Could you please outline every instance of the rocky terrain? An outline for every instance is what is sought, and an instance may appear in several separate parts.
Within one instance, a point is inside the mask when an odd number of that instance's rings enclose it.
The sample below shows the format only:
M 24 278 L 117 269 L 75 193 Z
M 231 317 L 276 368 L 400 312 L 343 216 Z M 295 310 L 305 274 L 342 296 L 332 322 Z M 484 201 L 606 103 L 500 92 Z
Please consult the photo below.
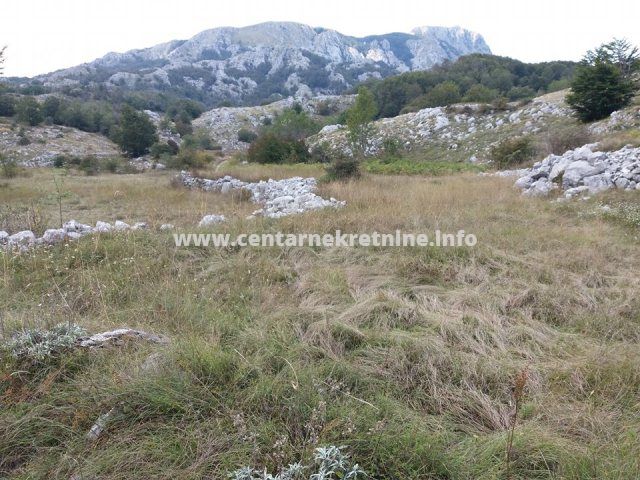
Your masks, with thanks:
M 300 104 L 305 110 L 313 116 L 319 116 L 328 113 L 334 114 L 346 110 L 353 102 L 356 96 L 352 95 L 337 96 L 333 95 L 320 95 L 313 97 L 291 97 L 262 106 L 238 107 L 224 107 L 213 109 L 204 113 L 192 123 L 196 127 L 205 128 L 215 144 L 221 147 L 223 151 L 234 151 L 247 149 L 250 144 L 238 141 L 238 132 L 243 128 L 257 133 L 265 124 L 271 121 L 286 108 L 290 108 L 296 103 Z
M 448 107 L 427 108 L 416 112 L 379 120 L 373 123 L 374 134 L 369 145 L 368 154 L 374 155 L 380 152 L 386 140 L 392 140 L 407 151 L 437 146 L 445 152 L 457 151 L 458 155 L 475 161 L 487 159 L 489 147 L 496 141 L 506 136 L 537 132 L 551 121 L 558 118 L 568 117 L 572 114 L 557 96 L 541 96 L 525 106 L 512 105 L 506 110 L 496 110 L 481 104 L 461 104 Z M 342 125 L 330 125 L 308 140 L 311 146 L 323 145 L 330 150 L 348 155 L 352 154 L 347 136 L 346 127 Z
M 70 127 L 52 126 L 43 126 L 14 128 L 10 123 L 0 123 L 0 151 L 13 158 L 19 163 L 28 167 L 35 167 L 50 166 L 56 156 L 61 155 L 81 157 L 85 156 L 106 157 L 114 156 L 119 154 L 119 149 L 115 144 L 102 135 L 84 132 Z M 23 135 L 19 135 L 22 129 Z M 28 140 L 20 140 L 24 137 Z
M 586 193 L 592 194 L 613 188 L 618 188 L 626 190 L 640 190 L 640 148 L 625 147 L 617 151 L 611 152 L 593 151 L 598 149 L 598 144 L 590 144 L 577 149 L 568 151 L 562 155 L 550 155 L 530 168 L 513 172 L 519 177 L 515 184 L 525 195 L 534 196 L 545 196 L 558 189 L 563 189 L 565 198 L 569 198 Z
M 285 22 L 271 22 L 242 28 L 223 27 L 204 31 L 188 40 L 176 40 L 149 48 L 120 53 L 110 53 L 92 62 L 40 76 L 35 79 L 52 88 L 101 85 L 111 89 L 144 89 L 172 91 L 178 94 L 192 94 L 197 98 L 204 97 L 209 106 L 228 99 L 237 103 L 258 103 L 274 96 L 282 98 L 297 93 L 336 94 L 368 78 L 379 78 L 407 71 L 428 69 L 445 60 L 452 60 L 469 53 L 491 53 L 482 36 L 461 28 L 427 27 L 415 28 L 411 34 L 394 33 L 358 38 L 347 36 L 332 30 Z
M 252 216 L 263 216 L 271 218 L 276 218 L 329 207 L 334 208 L 344 207 L 346 203 L 333 198 L 325 199 L 314 193 L 317 183 L 315 178 L 306 178 L 296 177 L 280 180 L 272 180 L 249 183 L 227 176 L 216 180 L 194 177 L 187 172 L 181 172 L 180 179 L 182 184 L 190 188 L 198 188 L 208 191 L 214 191 L 225 193 L 242 190 L 249 192 L 252 201 L 264 205 L 261 209 L 255 211 Z M 222 221 L 218 216 L 211 216 L 211 222 L 203 220 L 201 226 Z

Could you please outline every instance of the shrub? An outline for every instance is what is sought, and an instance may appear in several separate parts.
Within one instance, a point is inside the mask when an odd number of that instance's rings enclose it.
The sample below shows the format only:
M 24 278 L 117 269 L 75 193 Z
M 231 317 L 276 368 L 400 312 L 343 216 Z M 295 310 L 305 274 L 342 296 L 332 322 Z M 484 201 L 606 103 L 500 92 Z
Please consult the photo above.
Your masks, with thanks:
M 48 330 L 30 329 L 21 332 L 8 341 L 3 349 L 15 359 L 22 363 L 41 363 L 57 356 L 67 350 L 73 347 L 78 339 L 86 334 L 84 330 L 76 324 L 59 324 Z
M 361 176 L 360 161 L 354 157 L 339 156 L 329 165 L 325 169 L 326 174 L 325 177 L 327 181 L 342 181 L 359 178 Z
M 53 164 L 54 168 L 62 168 L 65 166 L 66 162 L 66 157 L 63 155 L 57 155 L 53 160 Z
M 15 159 L 6 156 L 0 153 L 0 172 L 4 178 L 13 178 L 17 176 L 19 170 Z
M 248 151 L 248 159 L 253 162 L 268 164 L 281 163 L 298 163 L 307 162 L 311 157 L 305 142 L 303 140 L 287 139 L 272 133 L 265 133 L 254 141 L 251 145 Z
M 15 107 L 18 120 L 31 126 L 37 125 L 43 122 L 44 118 L 40 104 L 32 97 L 28 96 L 22 98 L 17 102 Z
M 182 149 L 177 155 L 167 159 L 167 165 L 169 168 L 180 169 L 193 169 L 202 168 L 209 164 L 214 159 L 210 155 L 204 152 L 191 149 Z
M 18 145 L 23 146 L 29 145 L 31 142 L 29 138 L 24 134 L 23 134 L 19 136 Z
M 338 108 L 335 103 L 328 100 L 323 100 L 318 102 L 315 109 L 316 114 L 322 116 L 329 116 L 337 113 Z
M 238 131 L 238 141 L 245 143 L 251 143 L 258 138 L 258 135 L 254 132 L 245 128 L 243 128 Z
M 546 149 L 546 154 L 555 154 L 559 155 L 569 150 L 571 150 L 589 143 L 594 139 L 586 127 L 582 125 L 566 125 L 568 126 L 556 127 L 549 131 L 545 137 Z
M 150 147 L 149 152 L 152 157 L 156 159 L 160 158 L 163 155 L 175 155 L 179 150 L 176 143 L 172 141 L 176 148 L 172 147 L 169 143 L 156 142 Z
M 81 159 L 78 166 L 80 170 L 84 173 L 89 176 L 97 175 L 100 171 L 100 166 L 99 162 L 97 158 L 92 156 L 86 156 Z
M 6 94 L 2 94 L 4 95 L 0 95 L 0 116 L 4 116 L 8 117 L 13 116 L 16 112 L 15 108 L 16 104 L 16 100 L 13 96 Z
M 504 168 L 519 164 L 531 159 L 535 153 L 531 138 L 526 135 L 521 137 L 511 138 L 504 140 L 493 147 L 490 154 L 495 164 L 499 168 Z

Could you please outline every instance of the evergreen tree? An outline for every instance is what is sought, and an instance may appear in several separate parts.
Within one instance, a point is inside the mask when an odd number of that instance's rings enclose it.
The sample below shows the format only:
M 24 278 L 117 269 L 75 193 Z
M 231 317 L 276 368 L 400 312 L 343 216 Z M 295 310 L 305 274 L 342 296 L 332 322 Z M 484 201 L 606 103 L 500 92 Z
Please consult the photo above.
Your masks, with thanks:
M 638 57 L 637 50 L 624 40 L 615 40 L 586 54 L 571 84 L 571 92 L 567 97 L 567 101 L 582 121 L 588 122 L 605 118 L 613 112 L 628 105 L 637 89 L 632 76 L 638 68 Z
M 145 113 L 137 111 L 127 104 L 122 109 L 119 125 L 114 136 L 114 140 L 121 148 L 125 152 L 129 155 L 135 157 L 142 155 L 148 152 L 149 148 L 158 140 L 155 126 Z

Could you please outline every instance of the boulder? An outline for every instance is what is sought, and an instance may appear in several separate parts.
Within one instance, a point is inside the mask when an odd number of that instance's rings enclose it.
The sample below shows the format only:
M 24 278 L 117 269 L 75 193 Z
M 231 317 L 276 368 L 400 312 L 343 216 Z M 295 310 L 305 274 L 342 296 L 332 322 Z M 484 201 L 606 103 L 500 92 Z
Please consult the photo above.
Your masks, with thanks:
M 32 231 L 27 230 L 19 232 L 9 236 L 7 240 L 8 245 L 13 246 L 27 246 L 35 243 L 36 239 L 35 235 Z
M 200 221 L 198 226 L 201 227 L 209 226 L 221 223 L 225 221 L 225 219 L 224 215 L 208 214 L 210 215 L 205 215 Z
M 114 223 L 114 229 L 117 231 L 125 231 L 130 229 L 131 228 L 130 225 L 122 221 L 118 220 Z
M 63 242 L 67 235 L 67 231 L 63 228 L 58 229 L 49 229 L 44 232 L 42 239 L 44 243 L 51 245 Z
M 106 222 L 98 221 L 95 226 L 93 230 L 96 233 L 107 233 L 112 231 L 113 227 L 110 223 Z

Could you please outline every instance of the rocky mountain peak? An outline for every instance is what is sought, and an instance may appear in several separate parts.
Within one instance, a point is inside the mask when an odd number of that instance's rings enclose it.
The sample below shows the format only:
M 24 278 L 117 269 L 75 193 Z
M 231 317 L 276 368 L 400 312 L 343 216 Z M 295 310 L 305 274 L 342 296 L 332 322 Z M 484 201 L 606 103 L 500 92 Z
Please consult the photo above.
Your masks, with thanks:
M 274 100 L 295 94 L 339 94 L 356 84 L 370 78 L 381 78 L 406 71 L 428 69 L 445 60 L 452 60 L 470 53 L 491 53 L 482 36 L 458 27 L 419 27 L 411 33 L 392 33 L 358 38 L 345 35 L 336 31 L 292 22 L 269 22 L 240 28 L 224 27 L 206 30 L 187 40 L 172 41 L 149 48 L 109 54 L 90 63 L 38 77 L 46 85 L 54 88 L 64 86 L 102 86 L 112 89 L 160 90 L 202 100 L 211 105 L 225 101 L 243 104 L 259 103 L 266 100 Z

